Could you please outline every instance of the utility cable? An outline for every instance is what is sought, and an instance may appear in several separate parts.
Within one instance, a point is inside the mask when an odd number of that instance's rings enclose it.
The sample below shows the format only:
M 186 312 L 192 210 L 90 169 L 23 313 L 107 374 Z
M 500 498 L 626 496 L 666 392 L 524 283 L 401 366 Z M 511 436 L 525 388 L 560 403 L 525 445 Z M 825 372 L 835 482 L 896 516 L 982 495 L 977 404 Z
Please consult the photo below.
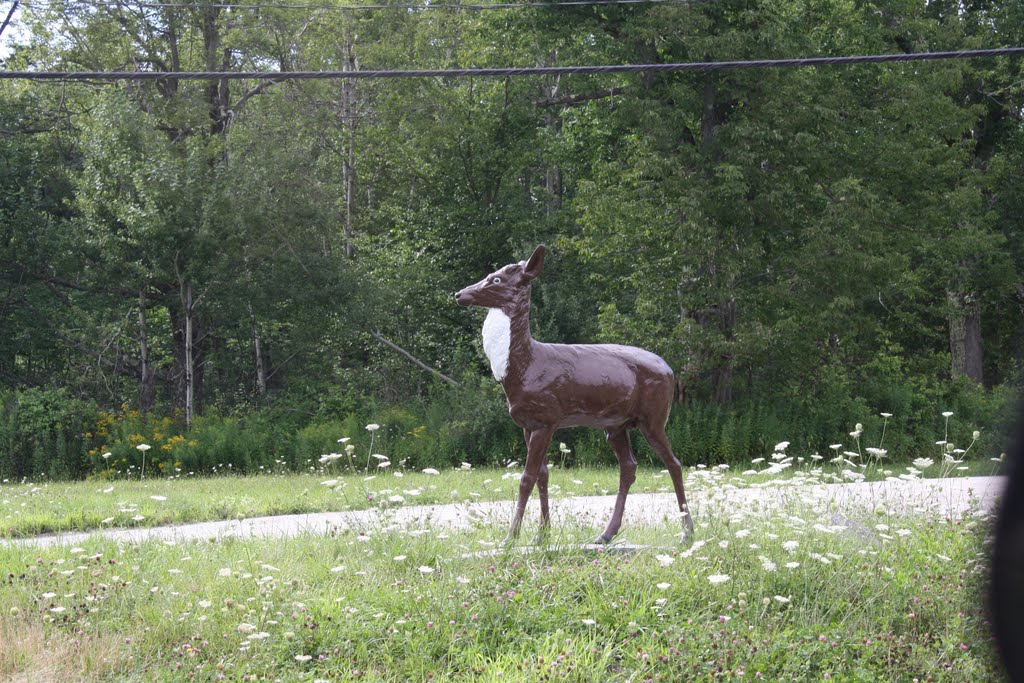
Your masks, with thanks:
M 690 5 L 707 0 L 541 0 L 534 2 L 502 2 L 488 3 L 424 2 L 417 4 L 404 3 L 386 4 L 337 4 L 293 3 L 271 4 L 214 2 L 210 3 L 162 2 L 119 2 L 115 0 L 73 0 L 66 5 L 79 5 L 93 7 L 121 7 L 159 9 L 165 8 L 180 9 L 198 9 L 211 8 L 235 10 L 267 10 L 354 11 L 396 9 L 412 11 L 437 9 L 474 10 L 506 9 L 540 7 L 574 7 L 594 5 Z M 45 0 L 41 2 L 34 1 L 22 2 L 23 6 L 34 8 L 62 6 L 57 3 Z
M 323 79 L 357 79 L 414 78 L 513 77 L 547 75 L 660 72 L 714 71 L 740 69 L 836 66 L 853 64 L 924 61 L 1024 55 L 1024 46 L 989 49 L 914 53 L 738 61 L 672 63 L 662 64 L 624 64 L 618 65 L 435 69 L 356 70 L 348 71 L 196 71 L 0 71 L 0 79 L 73 81 L 122 80 L 140 81 L 165 80 L 237 80 L 248 79 L 277 81 Z

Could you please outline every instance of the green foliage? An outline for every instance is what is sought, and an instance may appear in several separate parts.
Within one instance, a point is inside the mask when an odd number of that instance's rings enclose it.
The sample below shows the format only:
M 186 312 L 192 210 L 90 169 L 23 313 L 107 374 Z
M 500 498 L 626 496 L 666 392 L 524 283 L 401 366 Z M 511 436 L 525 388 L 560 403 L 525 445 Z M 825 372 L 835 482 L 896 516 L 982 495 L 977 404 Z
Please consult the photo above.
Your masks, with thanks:
M 533 333 L 542 341 L 631 343 L 664 355 L 686 393 L 669 426 L 686 461 L 742 462 L 783 439 L 819 451 L 860 422 L 874 431 L 880 412 L 893 412 L 891 448 L 906 455 L 934 440 L 936 413 L 955 411 L 958 444 L 977 425 L 994 450 L 1021 352 L 1024 210 L 1021 60 L 1003 58 L 807 69 L 577 75 L 557 77 L 204 83 L 171 79 L 105 88 L 69 83 L 56 90 L 7 80 L 0 85 L 0 307 L 0 387 L 7 391 L 60 386 L 117 414 L 117 440 L 82 445 L 73 428 L 4 436 L 9 470 L 77 475 L 113 468 L 88 460 L 108 450 L 120 468 L 142 468 L 135 435 L 154 442 L 161 417 L 131 417 L 124 403 L 173 421 L 164 432 L 182 441 L 155 443 L 145 457 L 171 470 L 302 468 L 349 436 L 365 456 L 368 422 L 383 424 L 374 446 L 397 462 L 428 466 L 522 460 L 521 439 L 479 353 L 479 314 L 456 308 L 451 293 L 545 241 L 551 248 L 546 271 L 534 288 Z M 16 47 L 4 66 L 103 69 L 367 69 L 670 62 L 942 50 L 1012 43 L 1024 33 L 1020 10 L 983 3 L 961 8 L 906 2 L 887 5 L 774 2 L 539 8 L 481 13 L 459 11 L 320 13 L 181 5 L 138 14 L 120 3 L 101 13 L 66 3 L 24 9 L 31 40 Z M 575 463 L 608 462 L 601 433 L 569 432 Z M 456 391 L 379 341 L 381 336 L 464 385 Z M 199 416 L 187 434 L 178 413 Z M 956 341 L 968 326 L 979 344 Z M 964 384 L 969 347 L 974 385 Z
M 90 402 L 74 398 L 65 390 L 49 390 L 29 389 L 18 392 L 0 392 L 0 478 L 14 480 L 26 478 L 34 479 L 43 478 L 60 479 L 81 477 L 88 472 L 90 464 L 86 456 L 92 426 L 96 415 L 96 406 Z

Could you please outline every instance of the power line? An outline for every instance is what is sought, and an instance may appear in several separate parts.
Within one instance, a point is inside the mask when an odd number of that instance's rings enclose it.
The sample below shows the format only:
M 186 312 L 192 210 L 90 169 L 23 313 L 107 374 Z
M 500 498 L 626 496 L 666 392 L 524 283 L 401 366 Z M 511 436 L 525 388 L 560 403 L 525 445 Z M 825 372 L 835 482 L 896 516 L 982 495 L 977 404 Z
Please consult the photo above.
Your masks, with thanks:
M 441 69 L 417 69 L 333 71 L 245 71 L 173 72 L 149 71 L 143 72 L 125 71 L 0 71 L 0 79 L 75 81 L 120 80 L 144 81 L 161 80 L 240 80 L 245 79 L 283 81 L 287 80 L 416 78 L 433 77 L 457 78 L 466 77 L 509 77 L 549 75 L 658 72 L 714 71 L 722 70 L 796 67 L 816 67 L 871 63 L 924 61 L 1024 55 L 1024 46 L 988 49 L 915 53 L 739 61 L 572 66 Z
M 417 4 L 324 4 L 286 3 L 282 4 L 228 3 L 219 2 L 198 4 L 182 2 L 133 2 L 130 7 L 155 9 L 164 8 L 193 9 L 212 8 L 238 10 L 258 10 L 263 9 L 354 11 L 390 9 L 415 10 L 445 9 L 466 10 L 480 10 L 525 8 L 574 7 L 596 5 L 692 5 L 694 0 L 558 0 L 554 1 L 538 0 L 534 2 L 504 2 L 467 4 L 446 2 L 424 2 Z M 126 4 L 115 0 L 75 0 L 74 4 L 97 7 L 118 7 Z M 53 6 L 54 2 L 28 2 L 22 4 L 27 7 L 38 8 Z

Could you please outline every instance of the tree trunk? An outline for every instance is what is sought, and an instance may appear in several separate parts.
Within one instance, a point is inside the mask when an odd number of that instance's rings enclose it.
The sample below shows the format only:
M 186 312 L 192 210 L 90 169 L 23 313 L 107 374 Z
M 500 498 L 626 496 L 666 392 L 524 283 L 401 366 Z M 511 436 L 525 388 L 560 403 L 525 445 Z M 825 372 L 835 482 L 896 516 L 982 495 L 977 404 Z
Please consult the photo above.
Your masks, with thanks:
M 193 295 L 191 283 L 185 286 L 184 301 L 184 310 L 185 318 L 184 347 L 185 395 L 185 421 L 187 427 L 191 426 L 195 410 L 195 361 L 193 343 Z
M 155 399 L 155 385 L 156 373 L 149 360 L 149 353 L 147 323 L 146 302 L 145 291 L 139 291 L 139 310 L 138 314 L 139 322 L 139 350 L 140 360 L 139 364 L 140 376 L 139 407 L 140 414 L 145 415 L 153 410 Z
M 249 308 L 252 324 L 254 346 L 255 358 L 256 382 L 256 392 L 258 397 L 262 397 L 266 394 L 267 386 L 266 366 L 263 351 L 261 337 L 258 324 L 254 312 L 250 303 Z
M 204 377 L 204 346 L 206 339 L 196 314 L 201 296 L 197 297 L 191 284 L 179 279 L 178 290 L 179 305 L 170 307 L 175 362 L 173 376 L 175 394 L 174 398 L 175 406 L 185 414 L 188 422 L 202 412 Z
M 207 71 L 228 71 L 231 66 L 231 53 L 230 48 L 221 50 L 221 37 L 219 31 L 219 18 L 221 7 L 213 5 L 203 5 L 203 40 L 205 52 L 205 65 Z M 207 101 L 211 123 L 211 133 L 215 135 L 226 135 L 231 122 L 230 88 L 228 79 L 211 80 L 207 86 Z
M 545 216 L 551 216 L 560 208 L 564 191 L 561 170 L 552 163 L 544 169 L 546 195 L 545 208 Z M 543 116 L 545 128 L 551 133 L 552 139 L 556 138 L 562 127 L 562 119 L 559 113 L 548 107 L 544 112 Z M 556 76 L 553 80 L 549 81 L 543 86 L 544 98 L 552 101 L 560 95 L 560 78 Z M 549 56 L 549 66 L 556 66 L 558 62 L 557 51 L 552 51 Z
M 714 84 L 709 76 L 704 84 L 702 92 L 702 103 L 701 132 L 700 136 L 702 149 L 706 152 L 709 152 L 714 141 L 715 132 L 715 128 L 717 121 L 715 110 L 715 91 Z
M 716 359 L 717 363 L 713 376 L 714 398 L 715 404 L 724 405 L 731 403 L 733 399 L 733 380 L 735 372 L 735 360 L 733 350 L 734 336 L 737 314 L 737 304 L 735 299 L 731 298 L 719 304 L 717 310 L 718 324 L 720 332 L 723 338 L 723 348 L 719 352 Z
M 951 373 L 953 377 L 966 377 L 978 384 L 983 384 L 983 356 L 980 311 L 980 304 L 977 294 L 972 292 L 955 292 L 951 291 L 946 294 L 950 305 L 948 318 L 951 358 Z
M 346 158 L 343 167 L 343 177 L 345 202 L 344 221 L 344 250 L 346 258 L 352 259 L 354 255 L 354 237 L 353 218 L 355 195 L 355 147 L 356 115 L 354 103 L 354 81 L 350 79 L 342 79 L 342 116 L 347 132 Z M 356 66 L 353 47 L 353 41 L 350 31 L 346 30 L 343 46 L 343 58 L 342 65 L 344 71 L 356 71 Z

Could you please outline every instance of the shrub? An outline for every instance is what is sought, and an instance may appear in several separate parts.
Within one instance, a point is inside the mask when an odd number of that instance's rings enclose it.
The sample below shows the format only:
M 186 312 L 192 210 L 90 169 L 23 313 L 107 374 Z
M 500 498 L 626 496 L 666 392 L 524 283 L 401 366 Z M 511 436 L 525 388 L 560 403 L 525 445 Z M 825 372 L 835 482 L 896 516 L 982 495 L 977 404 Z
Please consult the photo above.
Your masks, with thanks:
M 294 435 L 294 445 L 290 462 L 292 469 L 302 469 L 316 463 L 321 455 L 342 450 L 342 447 L 337 440 L 351 433 L 352 421 L 344 422 L 336 420 L 332 420 L 324 422 L 316 422 L 299 429 Z
M 83 477 L 92 465 L 86 446 L 92 437 L 91 429 L 96 420 L 97 409 L 94 403 L 71 397 L 67 391 L 31 388 L 23 391 L 0 393 L 0 476 L 9 479 L 48 477 L 54 479 Z
M 526 460 L 521 429 L 510 419 L 501 387 L 488 378 L 464 378 L 462 389 L 438 385 L 428 396 L 411 398 L 399 404 L 376 405 L 367 401 L 344 415 L 310 414 L 291 409 L 262 408 L 225 416 L 210 410 L 186 429 L 180 414 L 142 416 L 125 405 L 115 411 L 99 411 L 94 404 L 70 397 L 66 391 L 37 389 L 0 393 L 0 474 L 3 478 L 113 476 L 138 477 L 145 456 L 147 477 L 231 472 L 308 471 L 324 453 L 345 451 L 337 439 L 348 436 L 354 449 L 351 468 L 362 471 L 371 452 L 385 454 L 397 469 L 449 468 L 465 461 L 477 466 Z M 893 460 L 929 456 L 936 440 L 945 438 L 963 448 L 971 442 L 974 429 L 982 433 L 972 452 L 992 458 L 1006 447 L 1006 417 L 1014 404 L 1014 391 L 1006 386 L 987 391 L 966 381 L 948 382 L 935 377 L 907 376 L 887 365 L 864 370 L 869 380 L 859 384 L 824 366 L 814 387 L 787 386 L 784 399 L 770 404 L 743 400 L 724 406 L 699 401 L 674 406 L 666 430 L 676 455 L 686 465 L 744 464 L 770 453 L 773 444 L 789 440 L 794 455 L 828 454 L 828 444 L 839 442 L 854 447 L 848 435 L 856 423 L 863 423 L 862 446 L 878 446 L 884 422 L 879 412 L 893 413 L 885 426 L 885 447 Z M 550 461 L 570 466 L 612 466 L 616 461 L 600 430 L 580 428 L 557 433 Z M 639 461 L 660 467 L 660 461 L 641 436 L 634 433 L 634 445 Z M 954 412 L 947 437 L 941 412 Z M 559 441 L 567 442 L 571 452 L 563 456 L 555 452 Z M 372 435 L 365 428 L 370 422 L 381 425 Z M 144 443 L 151 447 L 145 454 L 136 447 Z M 351 467 L 345 457 L 335 467 Z

